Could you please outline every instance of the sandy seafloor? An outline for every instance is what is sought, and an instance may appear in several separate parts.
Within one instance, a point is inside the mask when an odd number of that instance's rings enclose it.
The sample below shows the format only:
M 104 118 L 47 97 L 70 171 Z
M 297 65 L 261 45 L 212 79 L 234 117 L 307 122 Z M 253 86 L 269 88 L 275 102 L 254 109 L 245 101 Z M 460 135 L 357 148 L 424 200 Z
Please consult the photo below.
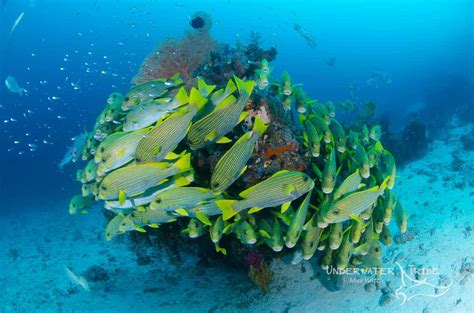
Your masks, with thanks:
M 436 298 L 418 296 L 403 304 L 395 298 L 383 307 L 378 304 L 383 290 L 366 291 L 364 286 L 368 278 L 363 277 L 358 281 L 351 275 L 352 282 L 346 282 L 339 291 L 331 292 L 324 288 L 313 272 L 314 260 L 293 265 L 280 259 L 272 263 L 274 277 L 269 294 L 262 294 L 246 277 L 246 273 L 211 264 L 201 265 L 195 256 L 186 257 L 178 264 L 171 265 L 164 256 L 154 251 L 141 251 L 157 261 L 147 265 L 137 265 L 137 256 L 124 239 L 107 242 L 103 239 L 104 219 L 99 211 L 79 216 L 67 215 L 67 199 L 58 202 L 56 207 L 39 207 L 36 213 L 1 216 L 0 240 L 0 312 L 394 312 L 474 312 L 474 274 L 461 273 L 463 263 L 474 262 L 474 153 L 463 151 L 459 139 L 461 134 L 470 130 L 471 125 L 452 129 L 443 139 L 434 141 L 427 156 L 409 164 L 398 173 L 397 193 L 410 215 L 409 232 L 411 241 L 385 248 L 384 256 L 386 268 L 393 267 L 395 258 L 407 269 L 410 264 L 435 271 L 434 275 L 424 275 L 428 282 L 438 285 L 441 274 L 443 283 L 452 285 L 446 294 Z M 64 273 L 65 264 L 80 274 L 93 265 L 102 266 L 109 276 L 108 280 L 90 283 L 90 294 L 72 285 Z M 408 296 L 418 293 L 435 294 L 433 287 L 421 286 L 407 291 Z M 381 279 L 388 281 L 393 291 L 401 285 L 396 275 L 385 275 Z M 393 236 L 399 231 L 393 226 Z

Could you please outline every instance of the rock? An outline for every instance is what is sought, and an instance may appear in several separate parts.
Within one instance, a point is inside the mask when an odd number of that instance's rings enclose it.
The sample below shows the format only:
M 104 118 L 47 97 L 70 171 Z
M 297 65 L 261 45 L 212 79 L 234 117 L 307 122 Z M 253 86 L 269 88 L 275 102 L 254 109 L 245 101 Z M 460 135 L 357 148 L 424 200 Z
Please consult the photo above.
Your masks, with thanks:
M 379 299 L 379 305 L 381 306 L 385 306 L 390 304 L 394 302 L 396 299 L 393 293 L 385 293 L 387 294 L 383 294 Z
M 92 282 L 106 281 L 110 279 L 110 278 L 107 271 L 102 267 L 97 265 L 92 265 L 94 266 L 89 267 L 83 274 L 87 281 Z
M 370 282 L 364 285 L 364 287 L 365 291 L 370 292 L 372 292 L 376 290 L 377 288 L 375 284 L 376 283 Z

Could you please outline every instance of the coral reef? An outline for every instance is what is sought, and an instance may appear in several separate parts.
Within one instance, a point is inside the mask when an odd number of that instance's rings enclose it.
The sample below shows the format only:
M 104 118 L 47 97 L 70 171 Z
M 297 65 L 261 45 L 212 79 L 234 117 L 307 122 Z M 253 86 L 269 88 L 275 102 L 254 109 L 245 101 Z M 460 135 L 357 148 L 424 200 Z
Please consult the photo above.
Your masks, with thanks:
M 372 102 L 365 106 L 362 125 L 350 129 L 338 122 L 334 104 L 309 98 L 299 85 L 293 83 L 286 71 L 279 80 L 272 78 L 269 63 L 276 55 L 275 49 L 264 50 L 258 46 L 258 39 L 255 35 L 250 45 L 215 49 L 206 67 L 196 64 L 191 71 L 187 62 L 167 63 L 166 75 L 161 63 L 166 57 L 161 53 L 156 63 L 147 61 L 153 81 L 136 85 L 124 96 L 111 95 L 102 116 L 112 108 L 118 108 L 113 124 L 100 116 L 89 136 L 83 155 L 89 164 L 76 176 L 83 185 L 82 192 L 70 201 L 70 214 L 84 213 L 96 202 L 102 202 L 109 218 L 105 233 L 107 241 L 127 232 L 131 241 L 164 247 L 179 262 L 180 250 L 194 241 L 203 256 L 219 255 L 249 269 L 249 277 L 264 291 L 268 290 L 272 275 L 269 262 L 278 255 L 300 250 L 300 259 L 318 258 L 322 269 L 344 269 L 348 267 L 379 268 L 381 264 L 381 244 L 389 246 L 393 242 L 388 226 L 393 218 L 402 233 L 406 232 L 408 216 L 393 192 L 396 176 L 395 159 L 380 141 L 383 132 L 380 125 L 367 126 L 364 121 L 373 114 L 375 106 Z M 165 108 L 165 112 L 148 123 L 129 131 L 123 129 L 128 117 L 137 109 Z M 136 245 L 137 265 L 148 264 L 154 260 Z M 202 52 L 185 48 L 190 58 Z M 210 35 L 199 26 L 200 31 L 188 36 Z M 170 49 L 184 42 L 166 42 Z M 409 130 L 404 140 L 415 140 Z M 330 280 L 338 275 L 325 275 Z M 152 112 L 141 117 L 151 118 Z M 195 21 L 196 27 L 203 21 Z
M 203 14 L 198 11 L 191 21 L 197 20 L 202 23 L 201 27 L 192 27 L 196 30 L 186 32 L 182 38 L 169 38 L 164 41 L 158 46 L 156 51 L 149 55 L 142 65 L 138 74 L 133 79 L 133 84 L 138 84 L 159 78 L 170 77 L 179 72 L 181 76 L 187 83 L 191 84 L 197 70 L 208 62 L 212 51 L 216 48 L 216 43 L 212 38 L 209 32 L 212 22 Z M 199 24 L 197 21 L 194 23 Z
M 417 116 L 412 116 L 404 127 L 399 131 L 394 133 L 390 132 L 390 126 L 388 120 L 385 120 L 384 127 L 387 131 L 382 138 L 386 146 L 395 156 L 399 165 L 403 165 L 409 162 L 423 157 L 428 152 L 428 146 L 431 141 L 427 136 L 427 127 L 423 120 Z

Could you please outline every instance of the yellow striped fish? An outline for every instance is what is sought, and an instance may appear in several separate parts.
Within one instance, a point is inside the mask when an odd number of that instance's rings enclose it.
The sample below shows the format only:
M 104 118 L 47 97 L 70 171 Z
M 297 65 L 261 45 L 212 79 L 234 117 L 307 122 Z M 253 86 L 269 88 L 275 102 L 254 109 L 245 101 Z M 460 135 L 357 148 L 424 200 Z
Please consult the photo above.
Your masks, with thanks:
M 191 169 L 190 160 L 190 154 L 186 154 L 175 163 L 170 165 L 169 163 L 150 163 L 130 165 L 116 170 L 107 175 L 100 184 L 98 198 L 102 200 L 114 200 L 119 199 L 119 196 L 123 194 L 127 197 L 134 197 L 144 192 L 148 189 L 157 185 L 168 177 L 173 176 Z
M 94 161 L 98 163 L 97 170 L 97 174 L 99 177 L 103 176 L 107 173 L 126 164 L 134 159 L 136 150 L 139 143 L 150 130 L 152 128 L 147 128 L 129 133 L 120 133 L 109 137 L 114 137 L 110 140 L 105 140 L 99 146 Z
M 174 211 L 180 209 L 186 209 L 194 207 L 198 205 L 204 201 L 208 200 L 214 197 L 215 193 L 209 189 L 198 187 L 178 187 L 169 189 L 158 194 L 152 201 L 150 205 L 150 209 L 154 210 L 167 211 Z
M 158 162 L 166 158 L 170 159 L 174 157 L 170 156 L 166 156 L 175 149 L 181 140 L 185 137 L 192 119 L 198 111 L 207 101 L 207 99 L 201 95 L 197 89 L 193 88 L 190 93 L 189 105 L 172 114 L 166 119 L 155 126 L 145 137 L 141 139 L 137 146 L 135 158 L 138 163 L 149 162 Z
M 220 158 L 211 176 L 211 187 L 213 191 L 219 193 L 225 191 L 247 168 L 246 164 L 253 152 L 255 143 L 265 131 L 267 127 L 258 116 L 255 119 L 253 130 L 246 133 L 236 141 L 232 147 Z
M 239 194 L 244 200 L 218 200 L 217 204 L 223 212 L 224 221 L 229 219 L 241 211 L 251 208 L 250 213 L 255 212 L 261 209 L 269 207 L 282 206 L 282 213 L 287 210 L 291 202 L 310 191 L 314 186 L 314 182 L 309 176 L 302 172 L 282 170 L 273 175 L 269 178 L 247 189 Z
M 223 137 L 232 130 L 237 123 L 245 118 L 245 113 L 242 112 L 249 98 L 254 86 L 255 82 L 251 81 L 244 82 L 235 76 L 235 80 L 240 93 L 239 99 L 235 102 L 235 97 L 230 96 L 224 100 L 210 113 L 199 120 L 190 127 L 187 137 L 190 147 L 194 150 L 202 148 L 212 143 L 224 143 L 229 142 L 229 139 Z
M 321 212 L 321 216 L 324 222 L 329 224 L 342 222 L 348 220 L 353 216 L 356 216 L 374 204 L 377 200 L 384 192 L 387 186 L 388 179 L 385 179 L 381 185 L 372 187 L 372 188 L 350 194 L 342 198 L 331 205 L 323 207 Z

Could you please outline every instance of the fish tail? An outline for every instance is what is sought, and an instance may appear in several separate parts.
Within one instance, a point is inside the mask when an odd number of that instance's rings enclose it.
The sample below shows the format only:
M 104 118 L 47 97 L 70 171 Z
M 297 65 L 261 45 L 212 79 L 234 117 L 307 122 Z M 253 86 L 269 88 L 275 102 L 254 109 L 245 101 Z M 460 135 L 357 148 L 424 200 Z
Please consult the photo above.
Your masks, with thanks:
M 191 154 L 189 153 L 187 154 L 186 154 L 182 157 L 175 163 L 174 162 L 174 166 L 178 168 L 178 173 L 186 172 L 187 171 L 191 170 Z
M 223 220 L 227 220 L 231 218 L 238 213 L 234 208 L 234 206 L 237 202 L 237 200 L 218 200 L 217 202 L 216 200 L 216 205 L 220 208 L 223 214 Z
M 379 193 L 380 195 L 384 194 L 385 190 L 387 187 L 388 182 L 390 178 L 390 176 L 386 178 L 385 179 L 382 183 L 379 188 Z
M 235 84 L 232 80 L 229 80 L 226 86 L 224 91 L 225 95 L 229 95 L 233 93 L 236 89 L 237 88 Z
M 176 98 L 178 102 L 177 107 L 179 107 L 183 105 L 189 101 L 189 98 L 187 93 L 184 87 L 181 87 L 175 97 Z
M 259 116 L 256 116 L 255 118 L 253 130 L 260 135 L 264 133 L 268 127 Z
M 244 94 L 243 93 L 245 89 L 247 95 L 250 96 L 253 90 L 255 83 L 255 81 L 251 80 L 250 80 L 246 82 L 234 75 L 234 79 L 237 87 L 240 94 Z
M 191 90 L 189 98 L 189 104 L 192 106 L 194 106 L 199 110 L 204 106 L 207 101 L 207 98 L 202 96 L 200 92 L 195 88 L 193 87 Z

